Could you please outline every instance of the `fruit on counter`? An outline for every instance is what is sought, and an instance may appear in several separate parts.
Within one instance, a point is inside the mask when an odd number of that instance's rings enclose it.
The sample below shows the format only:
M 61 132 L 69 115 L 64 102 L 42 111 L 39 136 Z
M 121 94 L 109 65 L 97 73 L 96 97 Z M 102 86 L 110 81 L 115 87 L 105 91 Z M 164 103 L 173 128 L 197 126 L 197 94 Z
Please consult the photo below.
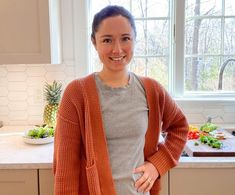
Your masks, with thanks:
M 208 136 L 201 134 L 199 140 L 200 142 L 206 144 L 211 147 L 214 148 L 220 149 L 223 145 L 221 141 L 213 137 L 209 136 Z
M 217 129 L 217 126 L 215 124 L 208 122 L 204 124 L 200 127 L 200 130 L 208 133 Z
M 189 127 L 189 131 L 199 131 L 199 128 L 197 126 L 193 125 L 190 124 Z
M 58 81 L 53 81 L 53 83 L 51 84 L 46 83 L 45 86 L 44 91 L 44 95 L 47 102 L 47 104 L 44 109 L 43 120 L 44 123 L 50 127 L 52 127 L 54 128 L 56 124 L 56 115 L 57 113 L 60 100 L 62 91 L 62 84 L 57 82 Z
M 189 140 L 194 139 L 198 139 L 200 135 L 201 134 L 197 131 L 189 131 L 188 134 L 188 138 Z
M 37 139 L 41 138 L 54 137 L 54 128 L 52 127 L 50 127 L 46 125 L 41 125 L 43 126 L 36 126 L 35 128 L 28 131 L 26 137 L 28 137 L 32 139 Z

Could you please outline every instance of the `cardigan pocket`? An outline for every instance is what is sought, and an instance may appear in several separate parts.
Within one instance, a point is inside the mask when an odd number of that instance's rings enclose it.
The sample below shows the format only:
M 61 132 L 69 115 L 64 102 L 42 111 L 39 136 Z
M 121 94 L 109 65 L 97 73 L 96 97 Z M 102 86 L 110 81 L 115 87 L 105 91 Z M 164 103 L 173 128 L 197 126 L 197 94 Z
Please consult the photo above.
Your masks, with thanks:
M 90 195 L 101 195 L 101 191 L 99 181 L 99 179 L 97 167 L 95 161 L 91 166 L 87 167 L 86 168 L 87 179 L 89 191 L 90 193 Z

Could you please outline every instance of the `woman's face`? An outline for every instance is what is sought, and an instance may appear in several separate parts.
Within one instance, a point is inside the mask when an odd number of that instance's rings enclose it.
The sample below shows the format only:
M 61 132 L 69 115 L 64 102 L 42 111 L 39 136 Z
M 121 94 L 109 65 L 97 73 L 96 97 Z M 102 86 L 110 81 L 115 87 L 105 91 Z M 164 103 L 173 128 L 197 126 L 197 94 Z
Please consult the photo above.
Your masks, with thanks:
M 100 59 L 103 64 L 103 70 L 114 71 L 121 71 L 126 69 L 126 67 L 132 59 L 134 47 L 134 41 L 135 39 L 134 32 L 129 22 L 125 17 L 121 16 L 110 17 L 105 19 L 101 22 L 97 31 L 95 35 L 95 40 L 92 41 L 98 53 Z

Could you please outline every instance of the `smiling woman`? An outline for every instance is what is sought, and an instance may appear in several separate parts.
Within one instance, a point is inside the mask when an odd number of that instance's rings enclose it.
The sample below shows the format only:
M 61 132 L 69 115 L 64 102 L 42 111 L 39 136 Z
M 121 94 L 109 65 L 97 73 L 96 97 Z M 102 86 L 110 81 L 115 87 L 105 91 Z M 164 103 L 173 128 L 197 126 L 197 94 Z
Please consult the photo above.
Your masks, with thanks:
M 59 109 L 55 134 L 54 163 L 55 185 L 55 195 L 61 195 L 70 192 L 77 194 L 115 195 L 130 194 L 134 195 L 145 194 L 158 195 L 160 190 L 160 182 L 165 173 L 177 164 L 187 138 L 188 126 L 186 118 L 180 109 L 164 88 L 156 80 L 139 76 L 128 70 L 128 66 L 133 56 L 136 34 L 133 16 L 123 6 L 106 6 L 95 15 L 93 20 L 91 38 L 102 65 L 101 70 L 80 79 L 72 81 L 65 90 Z M 164 142 L 159 143 L 159 138 L 163 130 L 167 135 Z

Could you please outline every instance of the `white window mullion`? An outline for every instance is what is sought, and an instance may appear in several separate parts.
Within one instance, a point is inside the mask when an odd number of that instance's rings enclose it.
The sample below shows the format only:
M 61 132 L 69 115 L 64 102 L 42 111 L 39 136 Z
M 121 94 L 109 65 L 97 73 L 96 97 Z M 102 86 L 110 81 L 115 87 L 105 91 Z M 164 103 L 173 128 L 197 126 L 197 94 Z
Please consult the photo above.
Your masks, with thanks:
M 174 1 L 175 5 L 175 10 L 174 8 L 175 15 L 175 36 L 174 49 L 174 53 L 172 71 L 172 91 L 174 96 L 177 97 L 183 96 L 184 92 L 184 35 L 185 15 L 185 1 L 180 0 L 176 0 Z

